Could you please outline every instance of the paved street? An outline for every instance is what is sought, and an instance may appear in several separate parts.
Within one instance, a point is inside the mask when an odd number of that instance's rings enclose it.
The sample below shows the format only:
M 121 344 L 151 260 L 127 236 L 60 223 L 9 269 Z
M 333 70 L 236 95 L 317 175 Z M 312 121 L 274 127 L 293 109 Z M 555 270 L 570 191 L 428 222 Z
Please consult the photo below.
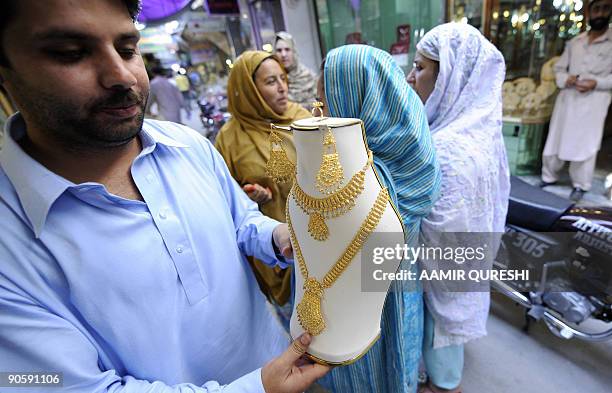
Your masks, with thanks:
M 522 309 L 500 295 L 494 294 L 488 326 L 488 336 L 467 345 L 466 350 L 464 383 L 463 393 L 584 393 L 612 393 L 612 340 L 605 343 L 589 343 L 576 340 L 564 340 L 556 337 L 548 331 L 543 322 L 532 324 L 529 334 L 523 333 L 523 314 Z M 601 328 L 600 323 L 591 324 L 587 328 Z

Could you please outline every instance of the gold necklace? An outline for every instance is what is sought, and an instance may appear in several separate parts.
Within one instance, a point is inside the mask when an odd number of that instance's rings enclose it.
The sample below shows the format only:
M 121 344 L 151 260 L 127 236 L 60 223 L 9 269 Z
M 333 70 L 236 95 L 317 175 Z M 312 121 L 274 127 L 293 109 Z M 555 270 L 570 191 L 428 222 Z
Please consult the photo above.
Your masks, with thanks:
M 321 198 L 312 197 L 305 192 L 299 185 L 296 180 L 290 192 L 297 205 L 301 208 L 303 212 L 309 216 L 308 231 L 313 238 L 320 241 L 326 240 L 329 235 L 329 229 L 324 219 L 326 219 L 338 217 L 351 210 L 355 205 L 357 197 L 364 191 L 365 175 L 368 168 L 373 162 L 372 152 L 368 150 L 368 160 L 362 169 L 355 174 L 343 188 L 329 196 Z
M 304 293 L 302 299 L 296 308 L 298 319 L 304 330 L 312 335 L 319 335 L 325 328 L 325 322 L 321 310 L 321 303 L 324 290 L 331 287 L 345 270 L 362 247 L 369 236 L 378 225 L 386 208 L 389 197 L 387 189 L 383 188 L 379 193 L 375 203 L 353 238 L 341 256 L 334 264 L 320 282 L 310 275 L 291 222 L 288 203 L 286 210 L 286 218 L 292 243 L 301 274 L 304 279 Z

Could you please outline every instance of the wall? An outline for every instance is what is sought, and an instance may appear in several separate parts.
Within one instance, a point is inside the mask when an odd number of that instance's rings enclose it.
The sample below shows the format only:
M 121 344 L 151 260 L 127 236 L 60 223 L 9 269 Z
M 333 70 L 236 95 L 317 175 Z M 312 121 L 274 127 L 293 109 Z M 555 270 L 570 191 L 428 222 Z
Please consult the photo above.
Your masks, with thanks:
M 313 71 L 317 73 L 322 59 L 317 28 L 317 24 L 313 2 L 309 0 L 281 0 L 283 14 L 286 30 L 294 37 L 301 62 Z

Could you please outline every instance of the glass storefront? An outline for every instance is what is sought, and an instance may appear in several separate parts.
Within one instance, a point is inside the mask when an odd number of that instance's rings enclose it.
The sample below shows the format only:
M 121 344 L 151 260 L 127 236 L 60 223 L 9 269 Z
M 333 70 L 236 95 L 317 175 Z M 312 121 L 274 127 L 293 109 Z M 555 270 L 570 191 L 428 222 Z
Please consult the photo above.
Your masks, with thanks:
M 579 0 L 447 0 L 447 20 L 471 24 L 480 29 L 503 54 L 506 64 L 506 80 L 503 86 L 504 136 L 511 168 L 514 174 L 537 173 L 540 167 L 541 153 L 548 123 L 558 91 L 555 81 L 553 66 L 564 49 L 564 43 L 586 29 L 586 18 L 584 14 L 587 2 Z
M 481 30 L 501 52 L 505 58 L 507 70 L 504 88 L 504 115 L 520 119 L 528 119 L 532 122 L 537 120 L 544 122 L 550 117 L 557 91 L 554 79 L 553 66 L 564 48 L 565 42 L 586 29 L 585 10 L 587 1 L 577 0 L 447 0 L 448 20 L 472 24 Z
M 430 29 L 443 21 L 443 2 L 438 0 L 423 1 L 422 0 L 317 0 L 315 1 L 318 20 L 322 51 L 326 53 L 331 49 L 349 43 L 365 43 L 388 51 L 394 55 L 399 65 L 406 71 L 410 68 L 416 42 Z
M 409 72 L 417 41 L 431 28 L 446 21 L 471 24 L 477 28 L 498 48 L 505 58 L 507 70 L 506 79 L 503 88 L 504 131 L 508 145 L 516 145 L 518 153 L 509 159 L 515 159 L 516 168 L 522 167 L 524 172 L 537 169 L 541 145 L 558 91 L 555 82 L 553 66 L 564 48 L 565 42 L 586 29 L 586 18 L 584 14 L 588 2 L 579 0 L 337 0 L 315 0 L 322 50 L 323 54 L 335 47 L 348 43 L 364 43 L 389 51 L 404 70 Z M 523 160 L 519 157 L 529 157 Z
M 539 80 L 539 72 L 544 64 L 552 58 L 561 54 L 565 42 L 580 33 L 585 24 L 584 17 L 581 12 L 584 6 L 583 1 L 543 0 L 498 0 L 493 2 L 490 20 L 490 39 L 500 50 L 504 55 L 506 61 L 508 79 L 514 79 L 518 77 L 529 77 Z

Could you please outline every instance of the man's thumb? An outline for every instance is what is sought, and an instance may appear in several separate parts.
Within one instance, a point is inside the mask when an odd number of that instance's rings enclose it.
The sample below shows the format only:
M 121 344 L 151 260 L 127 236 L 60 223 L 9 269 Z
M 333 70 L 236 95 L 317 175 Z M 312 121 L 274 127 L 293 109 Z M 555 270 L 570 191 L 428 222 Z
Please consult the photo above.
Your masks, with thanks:
M 289 368 L 293 366 L 298 359 L 303 356 L 312 340 L 310 334 L 304 333 L 292 342 L 288 349 L 281 356 L 286 363 Z

